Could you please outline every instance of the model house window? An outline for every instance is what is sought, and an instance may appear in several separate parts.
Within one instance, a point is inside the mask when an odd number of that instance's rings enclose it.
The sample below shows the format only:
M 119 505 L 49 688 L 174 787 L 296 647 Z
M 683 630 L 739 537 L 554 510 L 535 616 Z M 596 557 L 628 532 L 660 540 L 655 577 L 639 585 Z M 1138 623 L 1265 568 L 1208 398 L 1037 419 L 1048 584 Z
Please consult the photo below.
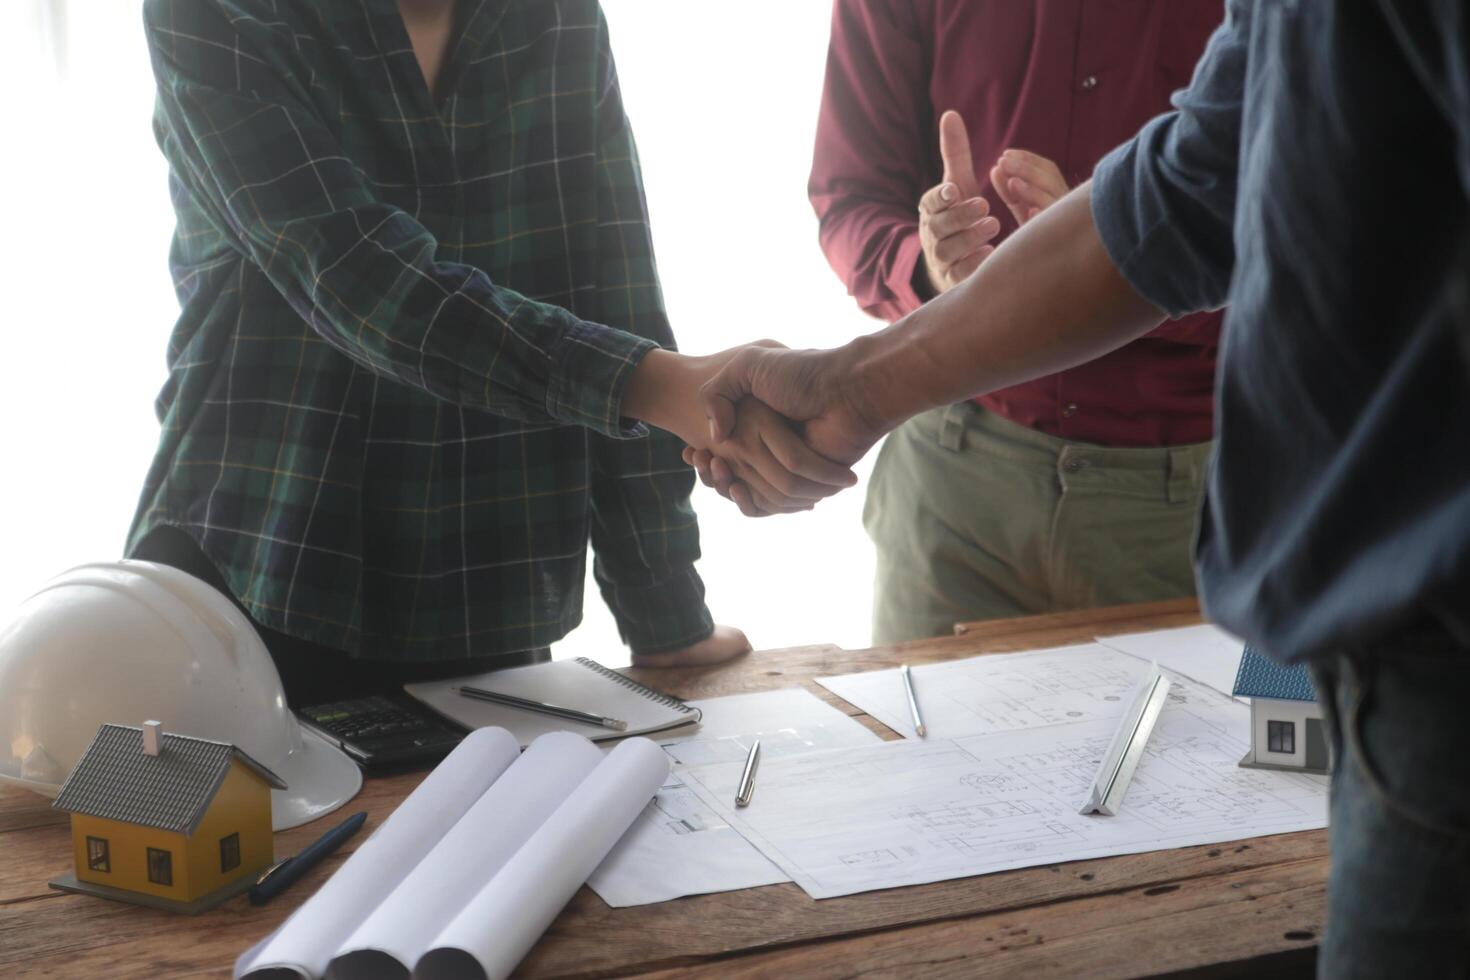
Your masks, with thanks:
M 1270 752 L 1289 754 L 1295 754 L 1294 722 L 1274 721 L 1267 721 L 1267 747 Z
M 148 878 L 150 882 L 168 886 L 173 885 L 170 851 L 152 848 L 147 848 L 147 857 Z
M 85 839 L 87 843 L 87 865 L 90 870 L 104 872 L 110 872 L 110 861 L 108 840 L 101 838 L 89 836 Z
M 238 832 L 220 839 L 220 849 L 221 871 L 227 872 L 236 868 L 240 865 L 240 844 Z

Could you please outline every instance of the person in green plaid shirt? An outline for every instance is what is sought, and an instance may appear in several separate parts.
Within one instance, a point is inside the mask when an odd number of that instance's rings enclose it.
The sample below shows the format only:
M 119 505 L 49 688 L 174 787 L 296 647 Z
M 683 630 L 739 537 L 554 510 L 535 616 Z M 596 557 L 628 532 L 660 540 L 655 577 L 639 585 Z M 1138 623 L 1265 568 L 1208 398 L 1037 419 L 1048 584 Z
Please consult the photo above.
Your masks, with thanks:
M 128 541 L 128 555 L 182 566 L 232 595 L 262 631 L 295 704 L 388 688 L 402 681 L 533 660 L 580 622 L 588 537 L 596 551 L 595 578 L 639 664 L 715 663 L 749 649 L 740 631 L 712 625 L 697 572 L 698 534 L 681 447 L 711 443 L 697 390 L 733 352 L 696 359 L 676 354 L 660 294 L 633 138 L 623 111 L 604 18 L 595 0 L 441 0 L 146 0 L 144 21 L 157 84 L 156 137 L 168 161 L 177 225 L 170 261 L 182 310 L 168 347 L 169 377 L 157 401 L 162 437 Z M 748 401 L 737 441 L 722 445 L 758 489 L 752 514 L 799 510 L 855 480 L 850 472 L 815 455 L 776 414 Z

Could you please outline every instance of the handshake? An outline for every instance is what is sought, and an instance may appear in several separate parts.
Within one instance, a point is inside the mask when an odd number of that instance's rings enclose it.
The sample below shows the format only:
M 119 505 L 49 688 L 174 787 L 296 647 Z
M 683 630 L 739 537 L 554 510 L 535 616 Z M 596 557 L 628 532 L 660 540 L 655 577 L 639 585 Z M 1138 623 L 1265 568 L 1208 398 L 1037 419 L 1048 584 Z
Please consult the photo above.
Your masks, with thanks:
M 623 413 L 672 432 L 687 444 L 683 459 L 697 469 L 703 481 L 731 500 L 749 517 L 810 510 L 817 501 L 857 483 L 849 466 L 864 455 L 880 437 L 908 416 L 891 417 L 881 411 L 882 400 L 863 370 L 864 337 L 853 343 L 835 350 L 789 350 L 770 340 L 704 357 L 690 357 L 663 350 L 651 351 L 633 374 L 625 394 Z
M 884 433 L 921 411 L 1092 359 L 1159 321 L 1161 315 L 1128 288 L 1104 253 L 1092 223 L 1088 188 L 1068 199 L 1068 185 L 1054 162 L 1019 149 L 1007 149 L 989 171 L 991 185 L 1023 230 L 1003 257 L 992 243 L 1001 228 L 981 193 L 963 120 L 950 110 L 940 120 L 941 181 L 919 199 L 917 224 L 923 270 L 934 299 L 896 325 L 833 350 L 789 350 L 771 340 L 705 357 L 686 357 L 667 351 L 651 351 L 630 380 L 622 412 L 673 432 L 687 444 L 683 460 L 749 517 L 801 511 L 857 481 L 850 468 Z M 1045 222 L 1034 222 L 1044 211 L 1053 212 Z

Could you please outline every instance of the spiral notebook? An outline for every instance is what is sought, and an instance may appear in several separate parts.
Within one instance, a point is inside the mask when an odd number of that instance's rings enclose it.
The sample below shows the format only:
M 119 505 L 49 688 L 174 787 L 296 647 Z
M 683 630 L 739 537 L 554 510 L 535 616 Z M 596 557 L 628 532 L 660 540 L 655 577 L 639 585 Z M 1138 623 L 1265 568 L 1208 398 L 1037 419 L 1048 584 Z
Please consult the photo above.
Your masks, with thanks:
M 572 731 L 594 741 L 659 732 L 700 721 L 700 710 L 586 658 L 575 658 L 437 681 L 406 684 L 406 693 L 447 718 L 468 728 L 501 727 L 512 733 L 523 748 L 540 735 L 552 731 Z M 575 709 L 627 722 L 627 729 L 619 731 L 466 697 L 458 692 L 465 685 L 499 693 Z

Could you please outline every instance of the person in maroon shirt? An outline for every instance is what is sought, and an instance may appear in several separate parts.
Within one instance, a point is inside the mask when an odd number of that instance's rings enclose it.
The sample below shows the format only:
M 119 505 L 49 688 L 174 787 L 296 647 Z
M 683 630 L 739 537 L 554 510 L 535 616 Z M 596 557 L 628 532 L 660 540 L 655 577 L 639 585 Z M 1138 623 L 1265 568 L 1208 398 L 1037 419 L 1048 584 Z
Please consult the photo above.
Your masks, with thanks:
M 865 312 L 894 321 L 969 275 L 1006 235 L 1085 178 L 1104 154 L 1169 105 L 1170 92 L 1183 87 L 1224 9 L 1217 0 L 836 0 L 809 193 L 820 222 L 820 244 L 834 270 Z M 1194 593 L 1190 546 L 1212 435 L 1212 394 L 1220 315 L 1216 313 L 1183 318 L 1089 364 L 917 418 L 890 435 L 875 465 L 863 521 L 878 550 L 873 641 L 884 643 L 946 633 L 959 621 L 1182 596 Z

